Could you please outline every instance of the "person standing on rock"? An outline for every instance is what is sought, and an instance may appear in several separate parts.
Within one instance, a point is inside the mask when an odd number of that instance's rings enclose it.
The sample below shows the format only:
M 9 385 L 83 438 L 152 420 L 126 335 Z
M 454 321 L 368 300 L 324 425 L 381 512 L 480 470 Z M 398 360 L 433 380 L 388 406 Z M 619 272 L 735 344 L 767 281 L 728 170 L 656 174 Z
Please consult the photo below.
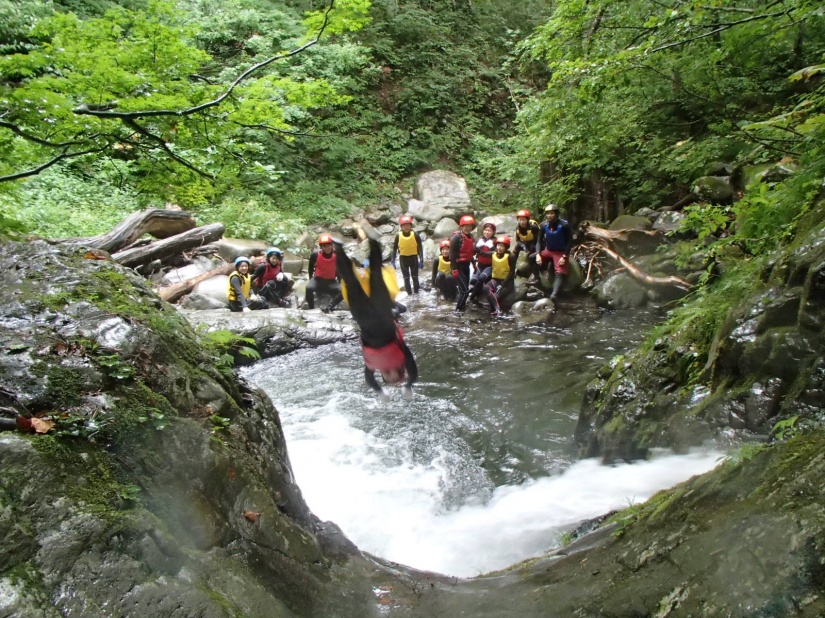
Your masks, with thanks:
M 249 273 L 251 265 L 250 259 L 244 256 L 240 256 L 234 261 L 235 271 L 229 276 L 227 292 L 227 298 L 229 302 L 230 311 L 237 312 L 248 312 L 252 310 L 268 309 L 268 305 L 265 301 L 252 292 L 252 279 Z
M 555 275 L 550 299 L 555 301 L 565 278 L 569 271 L 569 255 L 573 241 L 573 233 L 567 221 L 559 217 L 560 208 L 552 203 L 546 206 L 545 210 L 546 220 L 541 226 L 541 233 L 539 237 L 540 252 L 535 259 L 542 271 L 547 270 L 552 263 Z
M 400 231 L 395 238 L 391 255 L 391 262 L 394 269 L 396 265 L 396 255 L 400 254 L 401 270 L 406 294 L 419 293 L 419 269 L 424 267 L 423 252 L 423 244 L 418 233 L 412 231 L 413 218 L 407 214 L 399 219 Z
M 267 251 L 265 261 L 257 266 L 252 277 L 254 288 L 260 296 L 273 306 L 282 307 L 287 307 L 287 299 L 294 284 L 287 274 L 282 271 L 282 265 L 283 253 L 276 247 L 272 247 Z
M 477 222 L 472 215 L 463 215 L 459 222 L 460 229 L 453 234 L 450 240 L 450 258 L 453 277 L 458 289 L 456 311 L 464 311 L 470 292 L 470 272 L 474 257 L 475 249 L 475 244 L 472 232 Z
M 431 284 L 438 297 L 439 292 L 444 299 L 452 301 L 456 299 L 457 293 L 457 289 L 456 282 L 452 275 L 452 270 L 449 257 L 450 253 L 450 240 L 442 240 L 439 245 L 440 255 L 433 260 Z
M 521 252 L 525 252 L 529 271 L 528 279 L 537 280 L 539 275 L 539 267 L 535 260 L 538 254 L 537 249 L 541 232 L 538 222 L 531 219 L 531 211 L 524 209 L 517 211 L 517 227 L 515 233 L 516 245 L 514 253 L 517 260 Z
M 337 270 L 337 262 L 331 234 L 320 234 L 318 242 L 320 249 L 312 252 L 309 259 L 308 271 L 309 281 L 306 287 L 306 302 L 309 309 L 315 309 L 315 294 L 325 294 L 332 297 L 329 305 L 323 311 L 330 312 L 342 299 L 340 283 L 340 274 Z
M 418 379 L 418 370 L 414 357 L 404 340 L 404 335 L 393 314 L 394 302 L 383 273 L 381 244 L 374 238 L 370 238 L 369 266 L 366 280 L 363 286 L 340 242 L 336 240 L 335 249 L 338 271 L 347 290 L 347 299 L 352 315 L 359 327 L 365 368 L 364 373 L 367 384 L 385 400 L 390 396 L 378 382 L 375 375 L 376 370 L 380 373 L 385 384 L 398 384 L 405 381 L 404 395 L 407 399 L 412 396 L 412 386 Z

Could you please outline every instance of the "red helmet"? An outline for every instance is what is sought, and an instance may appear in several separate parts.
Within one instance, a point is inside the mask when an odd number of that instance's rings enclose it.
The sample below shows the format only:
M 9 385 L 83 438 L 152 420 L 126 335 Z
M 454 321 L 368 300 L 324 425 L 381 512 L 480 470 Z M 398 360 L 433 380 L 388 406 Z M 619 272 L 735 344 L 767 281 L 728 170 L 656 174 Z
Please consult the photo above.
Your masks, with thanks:
M 405 215 L 400 217 L 399 222 L 400 225 L 408 224 L 412 224 L 413 223 L 413 219 L 410 215 Z
M 442 240 L 439 244 L 439 248 L 449 248 L 450 246 L 450 241 L 446 239 L 444 240 Z
M 503 244 L 507 247 L 509 248 L 511 244 L 511 240 L 510 240 L 509 236 L 503 235 L 496 237 L 496 244 Z
M 516 217 L 519 218 L 524 217 L 528 219 L 530 219 L 531 215 L 530 211 L 526 209 L 522 209 L 517 212 Z
M 467 225 L 471 225 L 475 226 L 476 222 L 475 218 L 471 215 L 465 215 L 460 218 L 459 225 L 462 226 Z
M 332 237 L 330 234 L 324 233 L 326 234 L 321 234 L 318 239 L 318 243 L 319 245 L 328 244 L 332 244 L 333 240 L 332 241 Z
M 485 222 L 482 227 L 482 231 L 483 230 L 488 227 L 492 227 L 493 234 L 495 234 L 497 227 L 496 229 L 496 224 L 492 222 Z

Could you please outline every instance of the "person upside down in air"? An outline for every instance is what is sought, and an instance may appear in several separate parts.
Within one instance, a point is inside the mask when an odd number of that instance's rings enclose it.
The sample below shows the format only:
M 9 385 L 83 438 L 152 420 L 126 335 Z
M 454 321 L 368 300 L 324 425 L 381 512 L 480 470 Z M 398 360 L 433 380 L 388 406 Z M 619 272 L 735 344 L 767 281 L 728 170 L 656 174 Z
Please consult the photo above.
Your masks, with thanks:
M 406 398 L 412 397 L 412 385 L 417 381 L 418 375 L 417 365 L 412 353 L 404 340 L 404 335 L 393 314 L 394 301 L 383 276 L 381 244 L 370 237 L 369 267 L 364 289 L 355 271 L 352 262 L 345 252 L 340 242 L 335 242 L 337 268 L 347 292 L 347 301 L 353 317 L 359 326 L 365 367 L 364 373 L 367 384 L 384 399 L 388 400 L 388 393 L 378 382 L 375 375 L 376 370 L 380 373 L 385 384 L 398 384 L 405 381 L 404 394 Z

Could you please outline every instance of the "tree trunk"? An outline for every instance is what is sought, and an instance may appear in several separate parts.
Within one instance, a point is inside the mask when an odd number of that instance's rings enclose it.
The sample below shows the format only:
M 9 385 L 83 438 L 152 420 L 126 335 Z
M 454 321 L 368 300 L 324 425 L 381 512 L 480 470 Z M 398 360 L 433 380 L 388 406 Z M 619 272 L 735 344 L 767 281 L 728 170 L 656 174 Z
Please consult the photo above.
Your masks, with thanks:
M 143 246 L 123 250 L 113 254 L 112 259 L 125 266 L 134 267 L 150 262 L 156 259 L 163 259 L 192 248 L 221 239 L 226 227 L 219 222 L 205 226 L 199 227 L 165 239 Z
M 143 235 L 147 233 L 156 238 L 164 239 L 195 228 L 195 219 L 189 212 L 163 209 L 149 209 L 131 214 L 109 232 L 91 237 L 62 239 L 58 242 L 72 245 L 93 247 L 112 253 L 132 244 Z
M 171 303 L 173 303 L 183 296 L 187 294 L 199 283 L 216 276 L 230 274 L 234 269 L 234 264 L 227 263 L 219 267 L 197 276 L 182 282 L 160 288 L 158 292 L 161 299 Z
M 586 221 L 580 225 L 580 230 L 586 238 L 602 243 L 612 244 L 615 242 L 632 242 L 640 238 L 653 238 L 661 235 L 659 231 L 653 230 L 641 230 L 633 229 L 611 230 L 605 229 L 594 226 Z

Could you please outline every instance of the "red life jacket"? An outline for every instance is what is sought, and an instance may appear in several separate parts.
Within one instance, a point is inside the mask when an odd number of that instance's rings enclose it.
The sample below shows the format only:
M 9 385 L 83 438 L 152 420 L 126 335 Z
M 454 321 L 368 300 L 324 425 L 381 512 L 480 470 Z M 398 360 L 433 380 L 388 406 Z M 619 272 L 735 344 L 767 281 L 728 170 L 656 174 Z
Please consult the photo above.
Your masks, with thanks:
M 457 261 L 459 263 L 469 263 L 473 261 L 475 251 L 474 248 L 474 238 L 470 235 L 465 235 L 462 231 L 458 231 L 453 234 L 461 235 L 462 239 L 462 244 L 459 250 Z
M 264 272 L 258 280 L 257 285 L 258 287 L 262 287 L 271 280 L 275 280 L 278 274 L 281 273 L 281 264 L 279 263 L 274 267 L 268 262 L 266 262 Z
M 318 251 L 315 267 L 314 277 L 319 279 L 334 280 L 336 277 L 337 272 L 336 265 L 336 257 L 334 251 L 328 258 L 322 251 Z
M 362 345 L 362 351 L 366 367 L 371 370 L 375 371 L 384 372 L 394 370 L 404 372 L 406 362 L 406 358 L 403 348 L 404 341 L 403 336 L 403 330 L 396 323 L 396 339 L 386 345 L 379 348 L 372 348 Z

